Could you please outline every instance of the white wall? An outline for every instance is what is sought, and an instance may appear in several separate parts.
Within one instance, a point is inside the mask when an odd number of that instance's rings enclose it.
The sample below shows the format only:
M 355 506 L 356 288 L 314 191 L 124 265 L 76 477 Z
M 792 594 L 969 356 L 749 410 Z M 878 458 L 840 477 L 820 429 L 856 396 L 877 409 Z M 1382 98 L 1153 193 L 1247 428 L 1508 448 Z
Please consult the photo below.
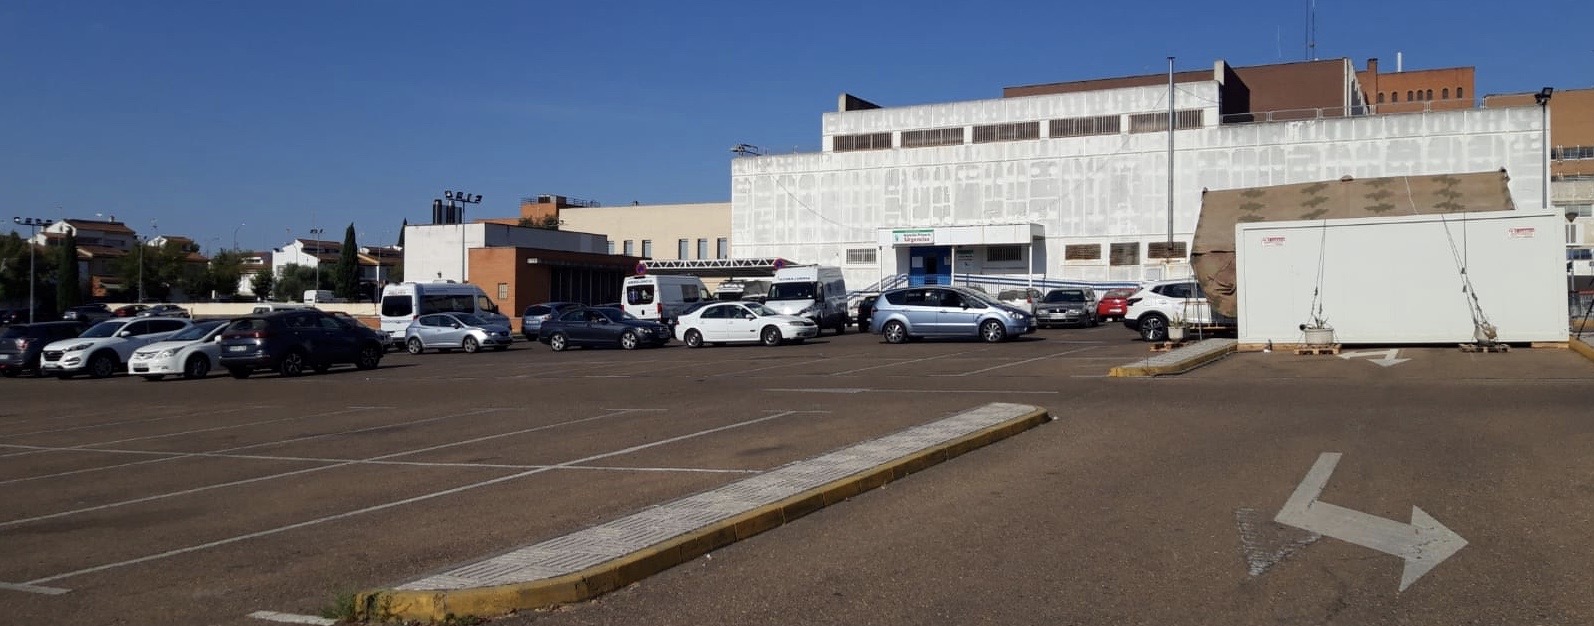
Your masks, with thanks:
M 1163 241 L 1167 234 L 1167 133 L 1127 134 L 840 153 L 833 152 L 736 158 L 732 163 L 732 251 L 734 257 L 779 256 L 799 262 L 843 265 L 850 286 L 873 284 L 881 273 L 906 272 L 905 265 L 844 265 L 847 248 L 875 248 L 877 227 L 914 227 L 992 222 L 1037 222 L 1045 227 L 1047 277 L 1100 281 L 1148 280 L 1163 273 L 1161 263 L 1151 263 L 1142 244 L 1142 266 L 1109 267 L 1106 260 L 1064 262 L 1063 246 L 1074 243 L 1102 243 L 1104 258 L 1110 243 Z M 1457 111 L 1207 127 L 1175 132 L 1175 240 L 1189 242 L 1196 222 L 1203 188 L 1222 189 L 1363 177 L 1508 170 L 1512 197 L 1520 209 L 1538 206 L 1543 176 L 1540 117 L 1533 107 Z M 826 115 L 825 132 L 858 132 L 912 125 L 943 126 L 969 119 L 1014 119 L 1016 109 L 983 102 L 910 107 L 910 115 L 883 109 Z M 1087 105 L 1145 107 L 1155 88 L 1012 99 L 1034 119 L 1090 115 Z M 1180 98 L 1195 98 L 1180 84 Z M 1131 104 L 1108 102 L 1113 96 Z M 1172 273 L 1187 273 L 1182 264 Z
M 404 262 L 406 279 L 415 281 L 446 280 L 464 281 L 468 276 L 468 254 L 462 254 L 463 249 L 489 247 L 517 247 L 603 254 L 607 252 L 607 237 L 598 234 L 541 229 L 495 224 L 474 223 L 462 225 L 408 225 L 405 230 Z

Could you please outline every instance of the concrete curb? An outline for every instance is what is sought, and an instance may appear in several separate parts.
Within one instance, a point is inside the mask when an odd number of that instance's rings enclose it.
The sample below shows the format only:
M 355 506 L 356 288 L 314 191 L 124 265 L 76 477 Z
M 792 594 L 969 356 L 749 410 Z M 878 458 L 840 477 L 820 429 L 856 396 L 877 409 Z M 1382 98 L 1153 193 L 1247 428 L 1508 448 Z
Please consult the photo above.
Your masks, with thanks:
M 1568 347 L 1575 352 L 1594 362 L 1594 347 L 1584 341 L 1579 339 L 1574 336 L 1569 336 Z
M 359 618 L 369 620 L 403 619 L 440 621 L 452 616 L 493 616 L 584 601 L 621 588 L 725 546 L 775 528 L 813 512 L 1045 423 L 1051 418 L 1045 409 L 1033 407 L 1025 414 L 984 429 L 757 508 L 573 574 L 526 583 L 469 589 L 416 591 L 389 589 L 367 591 L 356 595 L 355 606 Z
M 1149 377 L 1181 374 L 1222 358 L 1237 351 L 1238 344 L 1230 341 L 1226 346 L 1216 349 L 1202 349 L 1200 343 L 1171 352 L 1158 363 L 1146 361 L 1114 367 L 1107 373 L 1111 377 Z

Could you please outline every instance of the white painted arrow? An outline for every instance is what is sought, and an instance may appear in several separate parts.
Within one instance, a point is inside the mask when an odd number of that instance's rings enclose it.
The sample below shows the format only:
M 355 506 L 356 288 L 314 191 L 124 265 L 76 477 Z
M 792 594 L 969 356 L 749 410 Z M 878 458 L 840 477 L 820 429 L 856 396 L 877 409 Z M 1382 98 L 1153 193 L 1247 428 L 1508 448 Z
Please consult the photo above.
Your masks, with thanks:
M 1276 522 L 1345 541 L 1405 559 L 1405 565 L 1399 590 L 1403 591 L 1429 571 L 1467 545 L 1467 541 L 1415 506 L 1412 510 L 1412 524 L 1406 524 L 1318 501 L 1320 495 L 1342 454 L 1323 452 L 1275 518 Z
M 1369 362 L 1377 364 L 1383 367 L 1388 367 L 1412 360 L 1408 358 L 1396 358 L 1399 353 L 1399 349 L 1387 349 L 1389 350 L 1369 351 L 1344 352 L 1338 355 L 1342 359 L 1349 359 L 1361 357 L 1368 357 L 1382 355 L 1381 359 L 1369 359 Z

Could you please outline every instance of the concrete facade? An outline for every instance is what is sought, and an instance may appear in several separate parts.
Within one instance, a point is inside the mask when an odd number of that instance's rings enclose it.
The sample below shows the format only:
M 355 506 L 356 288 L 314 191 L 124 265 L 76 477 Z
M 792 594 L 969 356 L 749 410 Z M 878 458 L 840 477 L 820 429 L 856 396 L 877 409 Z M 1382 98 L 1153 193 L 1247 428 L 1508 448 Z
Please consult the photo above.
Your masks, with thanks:
M 1568 243 L 1581 246 L 1594 246 L 1594 88 L 1560 90 L 1553 92 L 1547 113 L 1549 118 L 1551 186 L 1550 193 L 1552 206 L 1562 213 L 1572 213 L 1577 216 L 1568 233 Z M 1537 109 L 1533 93 L 1486 95 L 1483 102 L 1486 108 L 1509 107 L 1530 107 Z
M 479 248 L 529 248 L 598 254 L 607 254 L 607 239 L 604 235 L 590 233 L 522 227 L 495 223 L 408 225 L 405 230 L 404 265 L 406 280 L 424 281 L 441 279 L 465 282 L 470 278 L 467 250 Z
M 1137 114 L 1167 114 L 1167 84 L 976 101 L 824 113 L 821 124 L 823 153 L 740 157 L 732 162 L 732 257 L 783 257 L 797 262 L 841 265 L 852 289 L 897 280 L 912 269 L 915 244 L 883 246 L 878 230 L 993 224 L 1038 224 L 1044 233 L 1041 244 L 1006 266 L 988 272 L 980 264 L 958 265 L 956 282 L 1010 282 L 1031 268 L 1045 278 L 1097 282 L 1143 281 L 1188 273 L 1186 251 L 1200 207 L 1202 190 L 1364 177 L 1508 170 L 1512 196 L 1519 208 L 1538 206 L 1544 169 L 1539 112 L 1530 107 L 1307 119 L 1297 121 L 1219 124 L 1223 83 L 1207 80 L 1179 84 L 1173 108 L 1195 111 L 1192 126 L 1175 131 L 1173 266 L 1151 256 L 1168 236 L 1168 165 L 1166 124 L 1154 132 L 1132 132 Z M 1048 120 L 1104 116 L 1120 118 L 1115 132 L 1083 136 L 1051 137 Z M 1038 138 L 972 143 L 972 126 L 1039 122 Z M 963 127 L 963 142 L 930 147 L 900 148 L 904 131 Z M 889 134 L 889 149 L 834 151 L 836 136 Z M 1349 61 L 1340 61 L 1343 74 L 1335 83 L 1360 94 Z M 970 262 L 988 255 L 970 249 Z
M 609 253 L 654 259 L 689 260 L 730 258 L 731 206 L 729 202 L 680 204 L 602 206 L 592 202 L 572 201 L 562 196 L 544 195 L 522 201 L 519 218 L 487 220 L 496 223 L 517 223 L 524 219 L 538 224 L 551 219 L 563 230 L 605 234 L 609 241 Z

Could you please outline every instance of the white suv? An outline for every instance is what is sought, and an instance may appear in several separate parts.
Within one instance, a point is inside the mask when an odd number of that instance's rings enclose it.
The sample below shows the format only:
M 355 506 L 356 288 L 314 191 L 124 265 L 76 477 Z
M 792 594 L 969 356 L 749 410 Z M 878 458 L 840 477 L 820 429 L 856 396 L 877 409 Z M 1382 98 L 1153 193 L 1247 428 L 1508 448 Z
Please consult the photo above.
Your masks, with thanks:
M 139 348 L 165 339 L 191 326 L 193 322 L 182 318 L 151 317 L 147 318 L 126 318 L 107 320 L 89 328 L 76 338 L 59 341 L 46 345 L 41 354 L 41 370 L 44 374 L 67 378 L 79 374 L 87 374 L 94 378 L 108 377 L 123 369 L 134 351 Z
M 1198 282 L 1190 278 L 1149 283 L 1127 299 L 1128 307 L 1123 319 L 1125 327 L 1138 332 L 1145 341 L 1165 341 L 1168 337 L 1168 327 L 1171 322 L 1208 326 L 1214 323 L 1210 307 Z

